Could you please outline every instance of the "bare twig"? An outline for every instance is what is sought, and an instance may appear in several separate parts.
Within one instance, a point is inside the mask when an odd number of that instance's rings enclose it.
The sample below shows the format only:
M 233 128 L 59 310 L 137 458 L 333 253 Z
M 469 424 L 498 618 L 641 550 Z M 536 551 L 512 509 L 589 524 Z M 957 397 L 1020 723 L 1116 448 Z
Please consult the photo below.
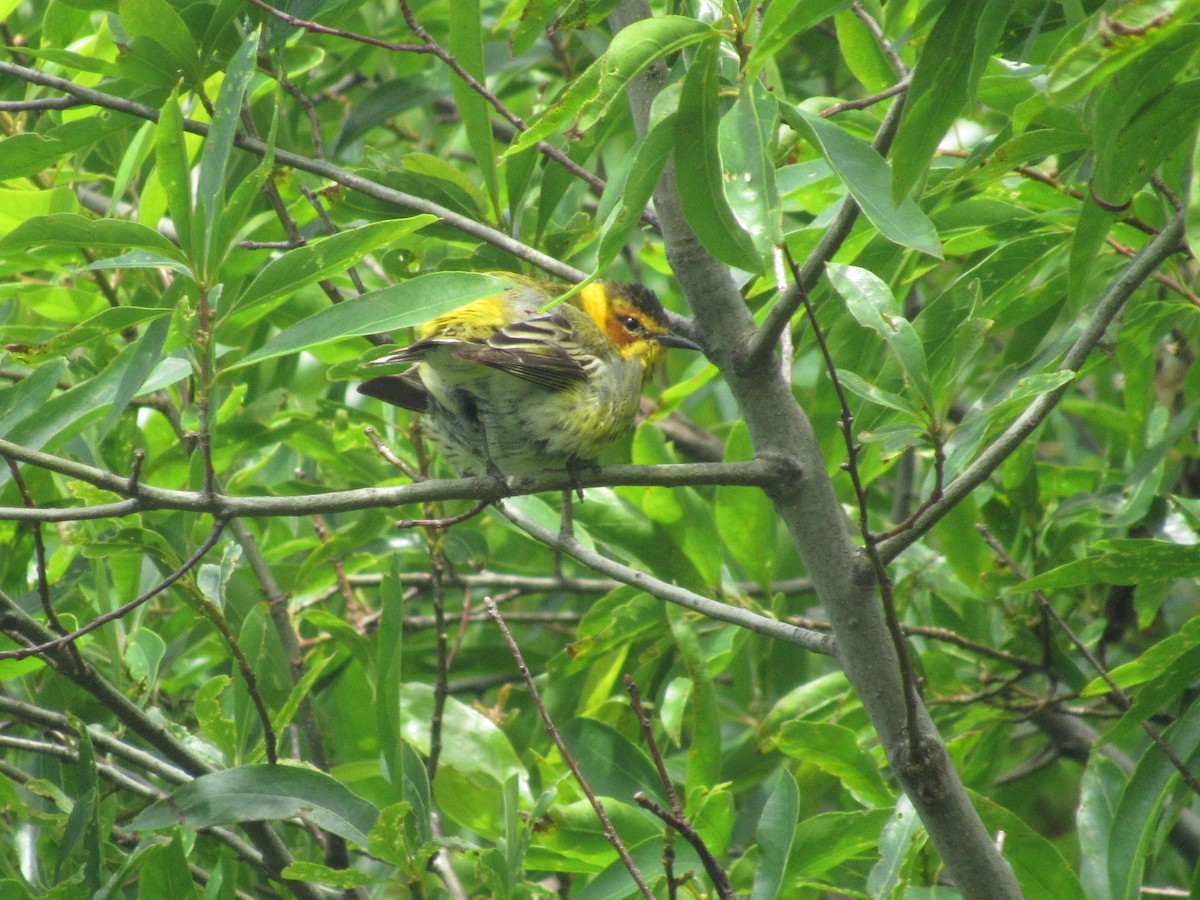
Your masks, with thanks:
M 854 2 L 851 7 L 854 13 L 865 25 L 879 45 L 883 53 L 887 56 L 899 78 L 904 79 L 910 74 L 908 68 L 884 33 L 879 23 L 866 11 L 861 2 Z
M 652 724 L 641 702 L 640 693 L 632 677 L 627 673 L 624 677 L 624 684 L 646 743 L 669 801 L 673 815 L 677 818 L 684 818 L 683 807 L 668 773 L 658 744 L 654 737 Z M 674 898 L 677 894 L 677 881 L 674 871 L 675 852 L 674 847 L 674 837 L 676 830 L 668 824 L 664 832 L 663 866 L 668 885 L 669 897 Z
M 209 535 L 196 551 L 178 568 L 152 588 L 133 600 L 94 619 L 80 628 L 51 640 L 14 650 L 0 651 L 0 659 L 22 659 L 67 647 L 83 636 L 109 622 L 122 617 L 164 591 L 197 565 L 217 542 L 225 526 L 225 521 L 220 519 L 215 522 Z
M 499 231 L 426 199 L 389 188 L 326 162 L 281 150 L 274 150 L 274 156 L 279 163 L 329 179 L 373 198 L 408 210 L 436 215 L 446 224 L 503 250 L 565 281 L 578 282 L 586 279 L 586 274 Z M 0 74 L 12 75 L 25 81 L 62 91 L 76 97 L 85 103 L 122 112 L 154 122 L 158 122 L 159 110 L 149 106 L 79 85 L 64 79 L 6 61 L 0 61 Z M 238 132 L 234 139 L 235 146 L 259 156 L 266 155 L 269 147 L 262 141 Z M 182 123 L 183 131 L 207 136 L 209 125 L 185 118 Z
M 547 731 L 597 815 L 602 824 L 606 838 L 617 852 L 644 897 L 653 900 L 653 895 L 633 860 L 621 841 L 601 802 L 592 791 L 554 725 L 542 701 L 533 678 L 524 660 L 519 647 L 505 625 L 498 608 L 491 598 L 485 598 L 484 603 L 489 615 L 496 624 L 515 659 L 519 670 L 534 701 Z
M 733 890 L 728 875 L 686 817 L 677 815 L 664 809 L 640 791 L 634 795 L 635 802 L 643 808 L 648 810 L 682 835 L 694 849 L 701 860 L 709 877 L 722 900 L 732 900 L 736 896 Z
M 947 483 L 942 498 L 917 517 L 908 530 L 879 543 L 880 556 L 886 561 L 893 559 L 917 540 L 996 470 L 1003 462 L 1049 415 L 1074 382 L 1068 381 L 1034 399 L 1007 429 L 990 442 L 974 461 Z M 1115 278 L 1086 319 L 1082 331 L 1065 355 L 1056 371 L 1079 373 L 1091 353 L 1133 292 L 1168 258 L 1177 251 L 1185 230 L 1185 216 L 1177 214 L 1158 236 Z
M 0 438 L 0 454 L 85 482 L 129 499 L 126 503 L 77 508 L 52 508 L 0 507 L 0 520 L 72 521 L 158 509 L 171 509 L 206 513 L 222 519 L 269 516 L 305 516 L 424 503 L 433 500 L 498 500 L 504 497 L 575 488 L 625 485 L 644 486 L 721 485 L 762 486 L 778 476 L 774 466 L 766 460 L 753 460 L 745 462 L 615 466 L 572 473 L 551 470 L 499 478 L 488 475 L 449 479 L 433 479 L 403 486 L 358 489 L 301 496 L 232 497 L 219 492 L 207 497 L 203 492 L 170 490 L 139 483 L 131 495 L 129 479 L 95 467 L 26 447 Z
M 858 460 L 859 447 L 853 431 L 854 417 L 837 373 L 837 369 L 805 287 L 802 282 L 799 269 L 785 244 L 783 250 L 815 337 L 840 406 L 840 427 L 847 450 L 847 459 L 843 467 L 850 476 L 859 508 L 859 528 L 865 550 L 874 571 L 884 609 L 887 624 L 899 663 L 906 705 L 907 735 L 909 741 L 918 740 L 917 707 L 920 701 L 916 691 L 915 674 L 896 610 L 892 582 L 885 564 L 878 551 L 878 545 L 870 529 L 868 495 L 859 471 Z
M 485 499 L 479 501 L 466 511 L 452 516 L 444 517 L 435 517 L 399 520 L 394 524 L 398 528 L 407 529 L 417 527 L 432 529 L 444 529 L 468 520 L 483 512 L 493 502 Z
M 44 613 L 51 627 L 60 634 L 65 635 L 67 631 L 58 618 L 51 602 L 50 589 L 47 572 L 47 556 L 41 522 L 36 520 L 30 524 L 34 541 L 38 597 Z M 22 500 L 27 508 L 34 509 L 36 505 L 21 473 L 14 459 L 5 455 L 6 462 Z
M 572 557 L 592 569 L 645 591 L 661 600 L 673 603 L 715 620 L 727 622 L 770 637 L 788 642 L 823 655 L 836 655 L 836 643 L 831 635 L 824 635 L 761 615 L 746 609 L 713 600 L 608 559 L 600 554 L 584 547 L 576 540 L 542 527 L 505 504 L 497 504 L 498 510 L 520 528 L 537 540 Z
M 816 286 L 827 261 L 831 259 L 849 235 L 861 209 L 852 196 L 848 195 L 831 223 L 800 269 L 800 275 L 789 290 L 777 300 L 760 327 L 752 336 L 744 364 L 749 369 L 773 353 L 783 331 L 789 328 L 792 318 L 803 304 L 801 288 L 806 292 Z M 876 133 L 871 146 L 885 157 L 899 127 L 905 97 L 901 93 L 889 109 Z

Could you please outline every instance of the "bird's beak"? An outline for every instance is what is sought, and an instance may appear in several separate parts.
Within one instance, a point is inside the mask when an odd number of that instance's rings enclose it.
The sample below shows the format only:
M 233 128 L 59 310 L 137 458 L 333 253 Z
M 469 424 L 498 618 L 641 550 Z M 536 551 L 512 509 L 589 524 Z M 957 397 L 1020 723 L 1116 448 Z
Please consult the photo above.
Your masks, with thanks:
M 661 344 L 667 347 L 703 352 L 701 347 L 690 339 L 669 332 L 661 334 L 655 336 L 655 339 Z

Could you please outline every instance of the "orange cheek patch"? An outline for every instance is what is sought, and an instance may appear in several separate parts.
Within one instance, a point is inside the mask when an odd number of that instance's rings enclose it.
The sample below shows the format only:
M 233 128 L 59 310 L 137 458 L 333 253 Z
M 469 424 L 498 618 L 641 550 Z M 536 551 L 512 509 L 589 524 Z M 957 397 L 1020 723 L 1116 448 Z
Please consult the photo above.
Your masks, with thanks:
M 606 317 L 604 325 L 604 331 L 607 337 L 619 348 L 626 348 L 640 338 L 630 333 L 614 314 Z

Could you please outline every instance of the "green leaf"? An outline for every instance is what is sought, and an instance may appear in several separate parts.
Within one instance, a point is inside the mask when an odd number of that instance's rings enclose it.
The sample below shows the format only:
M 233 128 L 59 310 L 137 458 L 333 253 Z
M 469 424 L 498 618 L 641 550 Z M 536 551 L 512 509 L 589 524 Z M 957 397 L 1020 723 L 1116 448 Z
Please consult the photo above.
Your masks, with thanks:
M 370 803 L 354 794 L 329 775 L 312 769 L 281 765 L 254 765 L 223 770 L 202 776 L 175 789 L 170 797 L 152 804 L 133 820 L 130 827 L 142 831 L 156 830 L 178 824 L 192 829 L 254 821 L 285 819 L 298 816 L 325 830 L 338 835 L 363 847 L 367 846 L 369 833 L 378 815 L 378 810 Z
M 606 116 L 613 103 L 622 95 L 627 84 L 655 60 L 695 43 L 711 38 L 716 32 L 708 25 L 692 17 L 667 15 L 650 18 L 633 23 L 614 36 L 606 52 L 575 80 L 551 107 L 510 145 L 505 155 L 509 156 L 534 145 L 569 123 L 578 131 L 587 131 Z
M 238 248 L 239 233 L 247 226 L 253 204 L 261 199 L 263 187 L 275 168 L 274 145 L 274 130 L 267 141 L 267 150 L 259 164 L 250 175 L 240 180 L 229 200 L 220 211 L 212 244 L 213 267 L 219 269 L 226 264 L 231 254 Z
M 1162 161 L 1186 140 L 1194 140 L 1195 134 L 1176 126 L 1193 114 L 1200 105 L 1200 79 L 1193 80 L 1173 85 L 1161 94 L 1150 100 L 1136 116 L 1124 126 L 1106 132 L 1106 139 L 1098 146 L 1093 184 L 1094 194 L 1107 204 L 1119 206 L 1129 201 L 1132 192 L 1146 183 Z
M 667 618 L 684 667 L 692 683 L 688 721 L 691 741 L 688 753 L 687 776 L 688 795 L 709 790 L 720 782 L 721 763 L 720 714 L 708 657 L 685 611 L 675 605 L 667 605 L 666 610 Z
M 45 352 L 50 355 L 58 355 L 88 344 L 101 337 L 117 333 L 146 322 L 163 319 L 169 322 L 170 309 L 119 306 L 105 309 L 57 337 L 46 346 Z M 144 357 L 153 350 L 154 337 L 149 345 L 143 345 L 141 341 L 123 351 L 128 362 L 137 360 L 138 372 L 146 361 Z M 137 377 L 127 371 L 122 373 L 122 385 L 129 387 L 129 378 Z M 135 393 L 140 384 L 133 388 Z
M 676 129 L 674 115 L 664 118 L 651 127 L 639 143 L 625 183 L 621 186 L 609 184 L 612 188 L 622 187 L 620 203 L 608 218 L 598 245 L 596 272 L 601 273 L 614 261 L 624 248 L 633 232 L 641 224 L 641 217 L 651 198 L 674 146 Z
M 119 417 L 155 369 L 162 357 L 162 351 L 170 326 L 170 318 L 164 315 L 152 321 L 135 343 L 135 348 L 115 392 L 109 414 L 99 431 L 105 435 L 116 423 Z
M 842 386 L 857 396 L 872 403 L 889 408 L 907 415 L 919 422 L 925 421 L 921 410 L 908 400 L 905 396 L 888 391 L 869 382 L 855 373 L 848 370 L 837 369 L 837 374 Z
M 170 841 L 151 848 L 145 853 L 138 871 L 139 894 L 148 897 L 170 898 L 174 900 L 197 900 L 198 896 L 179 834 L 175 832 Z
M 781 773 L 774 788 L 769 795 L 758 822 L 756 837 L 760 860 L 756 870 L 750 900 L 776 900 L 782 890 L 787 861 L 790 855 L 800 813 L 800 793 L 795 778 L 785 768 Z
M 725 194 L 724 172 L 718 146 L 719 112 L 717 55 L 719 44 L 711 40 L 698 50 L 683 84 L 676 118 L 675 173 L 683 213 L 696 236 L 707 251 L 725 263 L 749 272 L 760 273 L 764 270 L 762 259 L 751 238 L 735 218 Z
M 718 530 L 730 553 L 747 577 L 767 589 L 774 571 L 777 516 L 773 504 L 763 491 L 754 488 L 719 486 L 716 490 L 714 515 Z M 725 461 L 753 459 L 753 446 L 744 422 L 739 421 L 734 424 L 726 443 Z
M 851 0 L 772 0 L 765 8 L 760 29 L 746 63 L 746 77 L 750 78 L 772 57 L 797 35 L 809 30 L 822 21 L 851 5 Z
M 316 240 L 291 250 L 264 266 L 226 315 L 238 314 L 283 294 L 293 292 L 306 285 L 340 272 L 353 265 L 367 254 L 435 222 L 437 218 L 429 213 L 415 216 L 372 223 Z
M 1068 263 L 1068 282 L 1069 300 L 1073 305 L 1085 302 L 1090 284 L 1090 278 L 1107 236 L 1116 218 L 1115 214 L 1103 209 L 1089 196 L 1083 202 L 1072 237 Z
M 1117 806 L 1128 778 L 1116 763 L 1100 753 L 1090 754 L 1080 785 L 1080 799 L 1076 811 L 1076 824 L 1080 846 L 1089 848 L 1080 860 L 1080 877 L 1089 900 L 1112 900 L 1113 895 L 1108 866 L 1108 838 Z
M 141 249 L 157 253 L 180 262 L 186 262 L 178 247 L 152 229 L 135 222 L 115 219 L 90 219 L 77 214 L 61 213 L 31 218 L 0 240 L 0 250 L 19 249 L 25 251 L 39 247 L 87 248 L 101 250 Z
M 912 325 L 904 316 L 902 308 L 885 283 L 870 271 L 857 267 L 830 263 L 827 268 L 831 284 L 846 302 L 847 308 L 859 324 L 876 332 L 882 337 L 896 357 L 903 371 L 906 384 L 917 393 L 925 410 L 931 413 L 933 409 L 933 399 L 923 344 Z
M 164 192 L 180 245 L 189 258 L 193 249 L 191 227 L 193 208 L 191 180 L 177 91 L 173 90 L 161 109 L 156 129 L 156 173 Z
M 149 692 L 154 688 L 162 661 L 166 653 L 166 646 L 162 638 L 152 629 L 138 628 L 129 636 L 126 650 L 125 659 L 134 680 L 144 682 L 144 689 Z
M 216 255 L 224 253 L 216 240 L 217 215 L 225 206 L 225 178 L 234 138 L 241 120 L 243 96 L 255 71 L 261 29 L 255 29 L 243 42 L 229 63 L 214 107 L 213 118 L 204 146 L 197 182 L 196 206 L 192 233 L 201 232 L 197 265 L 200 277 L 207 280 L 215 275 L 219 262 Z
M 1108 673 L 1111 680 L 1121 687 L 1127 689 L 1150 681 L 1162 674 L 1180 658 L 1196 650 L 1200 643 L 1200 618 L 1193 618 L 1185 622 L 1179 633 L 1170 635 L 1152 646 L 1132 661 L 1116 667 Z M 1082 692 L 1084 696 L 1092 697 L 1105 695 L 1111 690 L 1106 681 L 1098 676 Z
M 54 189 L 38 191 L 0 189 L 0 233 L 8 233 L 32 217 L 66 213 L 76 213 L 80 207 L 70 187 L 62 186 Z
M 896 802 L 895 810 L 880 836 L 880 858 L 869 874 L 866 886 L 871 897 L 887 897 L 894 896 L 895 891 L 901 882 L 902 872 L 909 860 L 914 844 L 919 847 L 924 843 L 920 838 L 922 831 L 922 823 L 912 803 L 906 795 L 901 795 Z
M 881 92 L 897 82 L 898 76 L 881 49 L 878 41 L 862 19 L 854 11 L 842 11 L 835 16 L 837 43 L 842 59 L 853 74 L 871 94 Z
M 196 691 L 193 706 L 197 721 L 205 737 L 228 759 L 233 759 L 237 751 L 237 739 L 235 722 L 223 714 L 220 701 L 220 695 L 233 681 L 228 675 L 216 675 L 203 683 Z
M 189 265 L 175 260 L 161 254 L 145 250 L 133 250 L 119 256 L 102 259 L 81 267 L 78 271 L 82 272 L 98 270 L 119 269 L 166 269 L 177 272 L 191 278 L 193 273 Z
M 1171 38 L 1176 31 L 1188 25 L 1200 10 L 1200 0 L 1133 0 L 1100 16 L 1084 39 L 1067 44 L 1067 49 L 1054 63 L 1049 73 L 1046 95 L 1059 106 L 1073 103 L 1107 82 L 1123 69 Z
M 609 797 L 632 805 L 634 793 L 641 791 L 664 805 L 668 802 L 655 766 L 645 754 L 611 726 L 592 719 L 580 717 L 572 719 L 559 728 L 560 735 L 594 792 L 599 796 Z
M 1057 900 L 1087 900 L 1074 870 L 1051 841 L 1037 831 L 1019 815 L 978 794 L 970 793 L 970 801 L 978 811 L 990 834 L 1005 834 L 1004 857 L 1012 867 L 1025 897 L 1050 898 Z
M 120 0 L 118 10 L 121 26 L 130 38 L 150 38 L 167 50 L 173 58 L 193 80 L 200 80 L 201 74 L 196 48 L 196 42 L 183 19 L 172 5 L 164 0 Z
M 1184 545 L 1148 539 L 1139 540 L 1101 541 L 1094 546 L 1100 553 L 1055 568 L 1008 588 L 1007 593 L 1024 593 L 1032 591 L 1073 587 L 1098 583 L 1127 585 L 1166 579 L 1194 579 L 1200 576 L 1200 545 Z
M 308 662 L 305 674 L 296 682 L 284 704 L 273 712 L 271 718 L 272 727 L 277 734 L 281 734 L 287 729 L 303 701 L 312 690 L 320 676 L 335 657 L 331 655 L 317 656 Z
M 376 878 L 369 873 L 356 869 L 336 869 L 310 861 L 296 861 L 284 868 L 280 874 L 282 878 L 313 883 L 348 891 L 355 888 L 367 886 L 376 883 Z
M 102 828 L 98 776 L 94 749 L 89 731 L 80 725 L 76 729 L 78 736 L 78 758 L 71 783 L 73 804 L 63 830 L 62 840 L 59 845 L 54 870 L 56 880 L 63 877 L 63 867 L 68 861 L 76 847 L 81 847 L 83 858 L 83 880 L 90 893 L 98 890 L 100 885 L 101 841 Z
M 787 862 L 785 884 L 791 884 L 795 878 L 815 879 L 849 861 L 856 860 L 866 861 L 876 859 L 880 835 L 893 814 L 890 808 L 818 814 L 804 819 L 797 826 L 791 854 Z
M 55 391 L 67 368 L 66 360 L 60 358 L 51 360 L 35 369 L 29 376 L 0 391 L 0 434 L 9 439 L 15 427 L 36 412 L 40 412 Z
M 133 117 L 110 112 L 106 115 L 97 115 L 66 123 L 42 133 L 27 132 L 12 134 L 3 138 L 3 152 L 0 156 L 0 182 L 32 176 L 56 165 L 59 160 L 96 143 L 110 134 L 128 128 L 136 121 Z M 22 47 L 24 53 L 39 53 Z
M 735 104 L 720 121 L 718 146 L 723 172 L 726 198 L 737 220 L 749 234 L 759 254 L 766 255 L 783 241 L 781 205 L 771 152 L 778 114 L 778 102 L 757 80 L 743 80 Z
M 488 189 L 494 213 L 499 214 L 499 192 L 491 118 L 493 111 L 491 104 L 478 92 L 469 87 L 463 79 L 456 74 L 451 77 L 451 86 L 457 107 L 462 118 L 470 146 Z M 463 69 L 481 84 L 486 83 L 483 25 L 479 0 L 456 0 L 454 14 L 449 17 L 449 49 Z
M 1200 672 L 1200 645 L 1197 641 L 1195 624 L 1198 620 L 1192 619 L 1185 628 L 1185 632 L 1167 639 L 1149 650 L 1136 660 L 1119 668 L 1111 675 L 1123 688 L 1130 679 L 1143 685 L 1135 694 L 1133 703 L 1107 732 L 1106 739 L 1114 741 L 1125 741 L 1155 715 L 1191 691 Z M 1103 695 L 1108 689 L 1101 679 L 1097 679 L 1086 689 L 1093 695 Z M 1157 664 L 1158 668 L 1149 668 Z
M 1153 744 L 1145 743 L 1143 753 L 1133 774 L 1123 790 L 1109 831 L 1107 848 L 1109 877 L 1114 900 L 1135 900 L 1140 897 L 1146 862 L 1160 824 L 1161 813 L 1181 777 L 1175 765 Z M 1200 704 L 1193 703 L 1184 714 L 1163 732 L 1163 737 L 1179 759 L 1194 769 L 1195 755 L 1200 747 Z
M 874 148 L 835 125 L 798 107 L 782 104 L 779 110 L 790 127 L 808 139 L 837 173 L 868 219 L 884 237 L 901 246 L 910 247 L 938 259 L 943 259 L 943 251 L 933 222 L 911 198 L 906 197 L 897 203 L 892 201 L 889 188 L 893 178 L 887 164 Z
M 447 699 L 444 711 L 441 760 L 444 766 L 472 779 L 477 775 L 483 775 L 497 786 L 503 785 L 513 773 L 523 777 L 525 771 L 506 734 L 484 713 L 452 697 Z M 403 734 L 407 742 L 422 753 L 428 753 L 430 741 L 429 725 L 433 708 L 433 685 L 408 682 L 402 685 L 398 693 Z M 495 810 L 487 810 L 486 815 L 494 815 Z
M 226 371 L 345 337 L 382 332 L 418 324 L 456 307 L 510 288 L 513 284 L 498 277 L 466 272 L 438 272 L 421 276 L 391 287 L 379 290 L 325 309 L 276 335 L 257 351 L 228 367 Z
M 115 395 L 130 359 L 137 352 L 134 346 L 124 348 L 101 373 L 76 385 L 45 402 L 35 413 L 24 418 L 3 433 L 5 439 L 32 449 L 40 449 L 53 440 L 61 439 L 82 421 L 98 416 Z M 6 466 L 0 469 L 0 485 L 4 485 L 11 476 Z
M 925 171 L 938 145 L 962 110 L 973 97 L 989 58 L 1002 33 L 1013 0 L 959 0 L 945 5 L 925 43 L 908 92 L 900 125 L 892 150 L 894 163 L 893 200 L 898 201 L 908 195 Z
M 803 763 L 814 765 L 838 779 L 856 801 L 868 808 L 886 806 L 890 808 L 895 802 L 894 796 L 884 783 L 877 764 L 869 755 L 860 750 L 855 732 L 845 727 L 828 723 L 804 721 L 793 721 L 785 724 L 773 743 L 783 753 Z
M 509 40 L 511 51 L 514 58 L 525 54 L 541 36 L 560 5 L 559 0 L 521 0 L 510 5 L 496 26 L 497 30 L 517 21 Z

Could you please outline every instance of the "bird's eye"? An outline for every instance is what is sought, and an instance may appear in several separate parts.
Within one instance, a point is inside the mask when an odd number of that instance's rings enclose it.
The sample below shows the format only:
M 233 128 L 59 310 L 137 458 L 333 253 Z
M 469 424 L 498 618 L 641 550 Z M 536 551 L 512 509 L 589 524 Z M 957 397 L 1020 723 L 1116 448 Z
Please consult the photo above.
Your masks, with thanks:
M 643 326 L 640 320 L 632 316 L 626 316 L 621 319 L 622 324 L 630 333 L 636 333 L 643 330 Z

